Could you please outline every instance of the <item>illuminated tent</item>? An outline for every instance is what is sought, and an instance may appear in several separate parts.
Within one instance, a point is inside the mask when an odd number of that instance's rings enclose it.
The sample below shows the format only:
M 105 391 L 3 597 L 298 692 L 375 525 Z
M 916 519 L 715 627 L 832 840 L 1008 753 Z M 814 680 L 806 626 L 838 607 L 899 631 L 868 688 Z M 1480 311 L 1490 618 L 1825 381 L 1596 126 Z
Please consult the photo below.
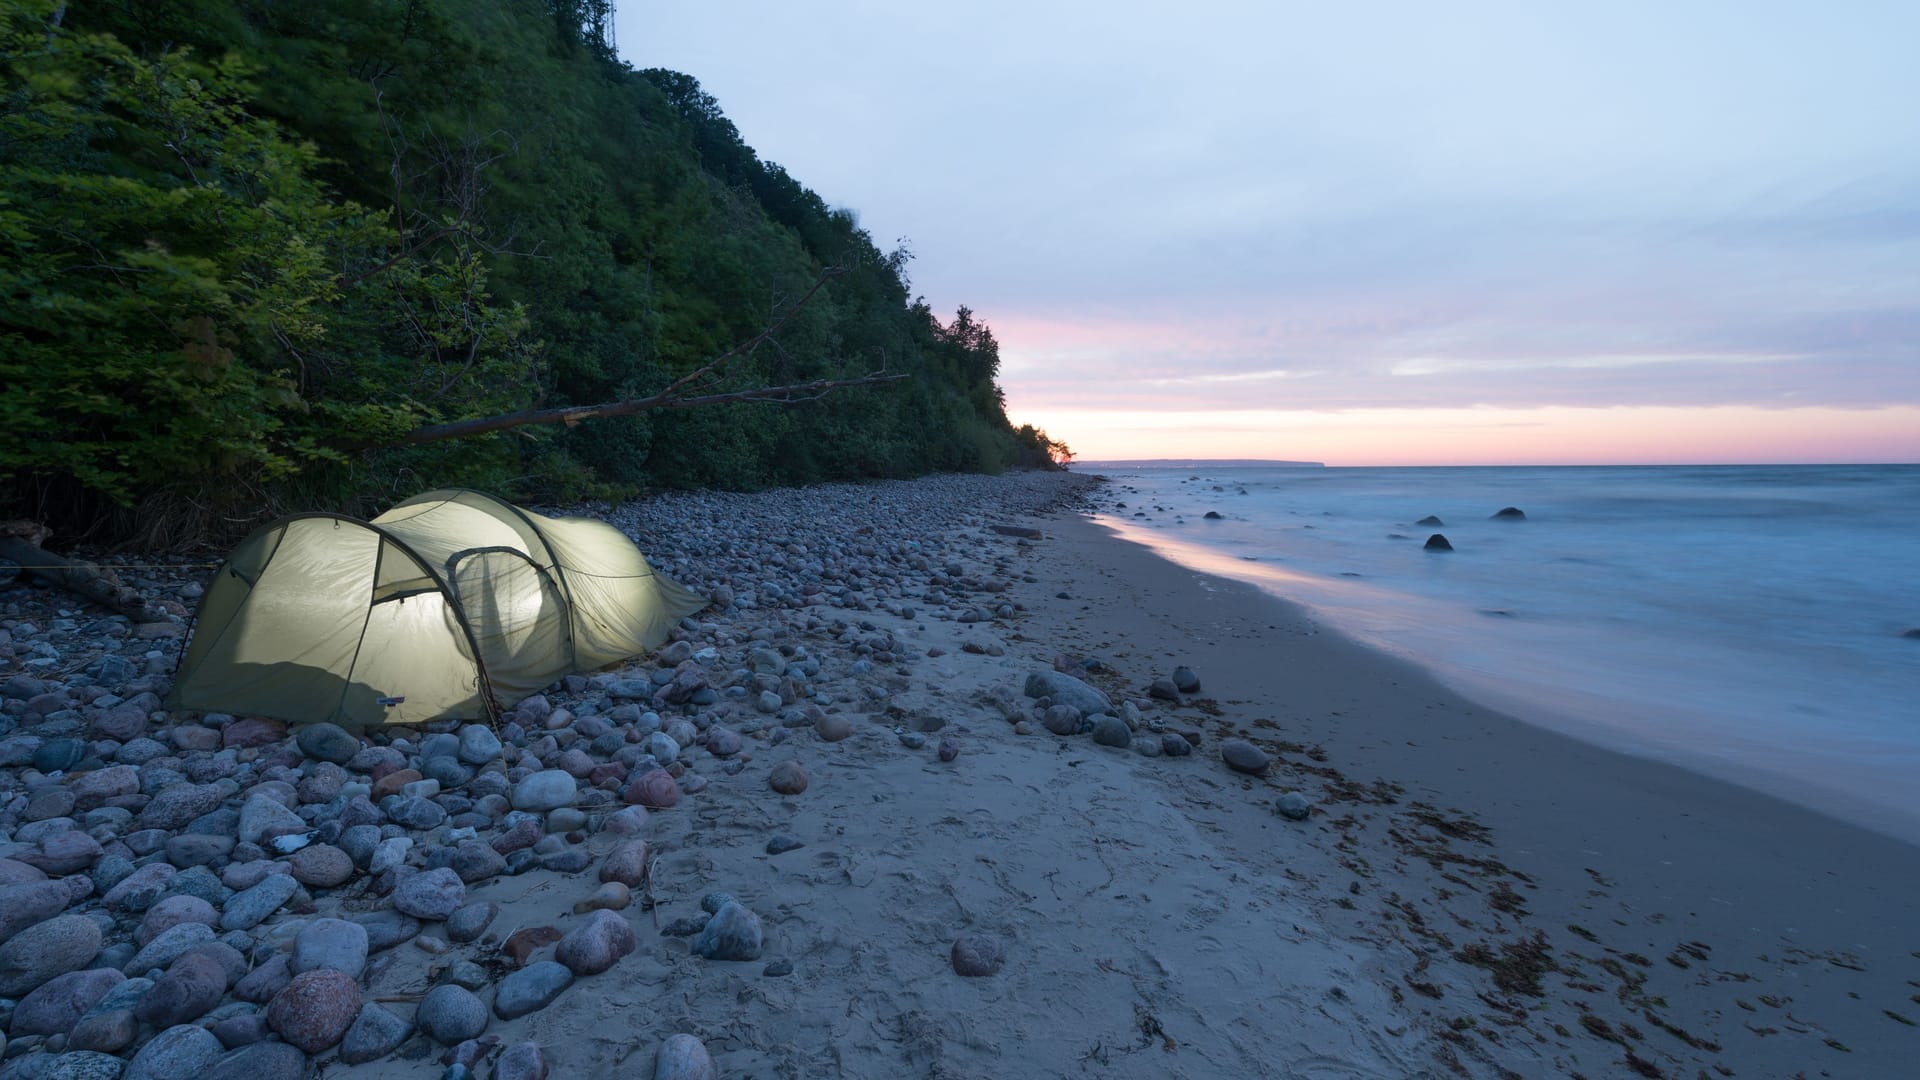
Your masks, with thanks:
M 174 707 L 358 726 L 489 717 L 571 672 L 591 670 L 643 653 L 663 642 L 676 621 L 706 606 L 705 599 L 654 571 L 632 541 L 612 526 L 589 519 L 543 517 L 475 491 L 439 489 L 410 499 L 370 522 L 329 514 L 299 514 L 263 527 L 236 547 L 205 592 L 170 702 Z

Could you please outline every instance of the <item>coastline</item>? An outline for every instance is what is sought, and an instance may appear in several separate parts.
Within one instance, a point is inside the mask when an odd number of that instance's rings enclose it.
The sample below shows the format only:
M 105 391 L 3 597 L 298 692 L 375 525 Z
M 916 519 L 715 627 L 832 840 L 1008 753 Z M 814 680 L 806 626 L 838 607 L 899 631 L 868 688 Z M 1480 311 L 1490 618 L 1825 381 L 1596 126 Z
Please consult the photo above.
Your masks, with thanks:
M 1875 759 L 1855 759 L 1848 768 L 1831 759 L 1815 763 L 1785 743 L 1752 740 L 1733 718 L 1739 707 L 1717 713 L 1659 698 L 1657 691 L 1621 686 L 1607 690 L 1577 690 L 1544 675 L 1489 671 L 1433 658 L 1342 621 L 1337 600 L 1319 603 L 1333 586 L 1274 563 L 1242 561 L 1199 542 L 1109 514 L 1095 520 L 1119 538 L 1193 571 L 1252 585 L 1272 598 L 1303 607 L 1320 623 L 1368 648 L 1412 664 L 1466 700 L 1601 748 L 1716 778 L 1888 836 L 1911 846 L 1920 846 L 1920 814 L 1902 794 L 1911 771 L 1906 753 Z M 1703 740 L 1725 740 L 1711 749 Z M 1835 732 L 1835 739 L 1844 742 L 1848 732 Z
M 251 718 L 152 715 L 129 727 L 81 702 L 66 715 L 12 703 L 0 868 L 29 886 L 42 865 L 104 937 L 92 965 L 158 976 L 131 958 L 158 921 L 100 898 L 134 863 L 190 879 L 209 904 L 167 901 L 167 917 L 221 915 L 220 953 L 260 983 L 298 951 L 354 922 L 375 939 L 348 972 L 381 1044 L 358 1044 L 353 1076 L 438 1077 L 449 1060 L 478 1077 L 530 1080 L 528 1044 L 554 1076 L 647 1074 L 671 1035 L 698 1039 L 718 1076 L 1447 1077 L 1897 1075 L 1920 1044 L 1917 959 L 1913 849 L 1748 791 L 1581 743 L 1471 704 L 1411 665 L 1330 632 L 1307 612 L 1250 586 L 1182 568 L 1084 518 L 1084 477 L 1017 474 L 658 498 L 593 512 L 627 530 L 660 569 L 715 599 L 660 654 L 566 681 L 504 720 L 492 753 L 436 760 L 427 731 L 383 728 L 319 761 L 297 734 Z M 135 851 L 117 813 L 87 816 L 91 849 L 41 809 L 100 778 L 25 765 L 80 722 L 95 724 L 86 752 L 116 761 L 135 748 L 150 787 L 186 773 L 218 808 L 195 822 L 193 843 L 149 828 Z M 304 1077 L 340 1061 L 338 1046 L 295 1052 L 256 993 L 180 1025 L 219 1035 L 210 1077 Z M 1125 748 L 1049 732 L 1023 687 L 1035 673 L 1076 670 L 1137 724 Z M 50 593 L 10 592 L 8 629 L 23 651 L 56 640 L 73 666 L 91 643 L 136 654 L 180 640 L 122 641 L 112 618 L 57 619 Z M 263 797 L 298 812 L 341 876 L 217 834 Z M 760 927 L 751 959 L 708 959 L 690 946 L 718 892 L 736 898 Z M 79 1044 L 47 1023 L 10 1034 L 0 1080 L 33 1080 Z M 483 1020 L 478 1038 L 429 1038 L 419 1014 L 429 990 L 465 986 Z M 400 885 L 458 867 L 460 910 L 407 920 L 394 910 Z M 580 781 L 569 806 L 508 814 L 500 790 L 557 769 Z M 634 805 L 627 768 L 666 738 L 673 798 Z M 224 925 L 251 884 L 292 872 L 301 886 L 238 930 Z M 353 792 L 410 777 L 405 765 L 448 779 L 449 789 L 373 804 Z M 647 692 L 695 673 L 715 692 L 705 702 L 642 712 Z M 373 821 L 400 853 L 380 866 L 339 832 L 343 815 Z M 633 935 L 600 966 L 561 943 L 617 922 Z M 508 983 L 577 968 L 530 1009 L 503 1007 Z M 1228 737 L 1246 737 L 1272 755 L 1263 776 L 1230 770 L 1220 749 Z M 1002 953 L 988 975 L 962 976 L 954 946 L 978 937 Z M 1148 685 L 1185 663 L 1202 685 L 1176 702 L 1153 699 Z M 439 744 L 485 745 L 484 725 L 446 725 Z M 1289 791 L 1312 802 L 1305 821 L 1275 813 Z M 792 761 L 810 781 L 797 793 L 773 780 Z M 1146 754 L 1170 738 L 1193 748 L 1189 757 Z M 121 801 L 151 819 L 144 793 Z
M 1192 571 L 1085 519 L 1052 525 L 1067 556 L 1055 561 L 1082 582 L 1084 613 L 1108 647 L 1210 668 L 1205 691 L 1226 704 L 1254 741 L 1281 739 L 1324 749 L 1328 759 L 1354 778 L 1384 778 L 1406 788 L 1403 798 L 1461 811 L 1489 832 L 1484 849 L 1531 880 L 1519 888 L 1529 915 L 1511 929 L 1540 933 L 1557 956 L 1574 957 L 1587 989 L 1561 989 L 1566 1008 L 1662 997 L 1668 1023 L 1723 1048 L 1712 1054 L 1667 1033 L 1650 1032 L 1639 1053 L 1763 1076 L 1832 1069 L 1835 1075 L 1896 1075 L 1920 1040 L 1881 1010 L 1913 1015 L 1910 979 L 1920 975 L 1909 928 L 1916 924 L 1920 879 L 1912 845 L 1726 781 L 1609 749 L 1504 715 L 1467 700 L 1412 663 L 1341 636 L 1301 608 L 1247 583 Z M 1417 943 L 1426 936 L 1406 913 L 1390 906 L 1351 918 L 1357 934 L 1377 925 Z M 1333 843 L 1392 849 L 1394 822 L 1362 820 Z M 1627 978 L 1597 973 L 1611 956 L 1649 959 L 1615 965 Z M 1760 1003 L 1762 997 L 1794 1003 L 1781 1011 Z M 1581 1044 L 1548 1035 L 1571 1055 Z

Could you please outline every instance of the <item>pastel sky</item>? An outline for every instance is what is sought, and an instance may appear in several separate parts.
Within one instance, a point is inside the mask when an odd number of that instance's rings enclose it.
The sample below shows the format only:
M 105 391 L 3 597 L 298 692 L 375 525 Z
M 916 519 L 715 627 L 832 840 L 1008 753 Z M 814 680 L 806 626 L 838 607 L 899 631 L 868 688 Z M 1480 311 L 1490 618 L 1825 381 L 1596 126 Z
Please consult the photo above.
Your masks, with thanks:
M 996 331 L 1010 415 L 1066 440 L 1082 458 L 1273 457 L 1356 465 L 1591 462 L 1920 461 L 1920 61 L 1920 3 L 1675 0 L 1597 4 L 1402 0 L 1315 2 L 981 0 L 960 5 L 821 0 L 796 4 L 656 0 L 620 10 L 618 45 L 629 62 L 693 73 L 756 148 L 837 206 L 852 207 L 883 250 L 903 238 L 914 253 L 913 287 L 943 313 L 968 304 Z

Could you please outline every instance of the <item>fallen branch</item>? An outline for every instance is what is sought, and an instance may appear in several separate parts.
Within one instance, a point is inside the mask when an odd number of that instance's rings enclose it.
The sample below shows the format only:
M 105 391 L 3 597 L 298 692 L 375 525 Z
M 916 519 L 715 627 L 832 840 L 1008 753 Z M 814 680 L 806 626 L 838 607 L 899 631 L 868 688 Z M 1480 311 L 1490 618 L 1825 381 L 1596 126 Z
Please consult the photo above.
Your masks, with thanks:
M 604 403 L 533 409 L 424 426 L 387 441 L 357 447 L 363 449 L 412 446 L 539 424 L 559 423 L 571 427 L 585 420 L 631 415 L 663 409 L 736 402 L 760 402 L 792 404 L 813 400 L 835 389 L 900 381 L 909 375 L 878 372 L 855 378 L 831 379 L 686 397 L 719 374 L 730 361 L 750 355 L 764 345 L 780 348 L 775 336 L 832 278 L 846 272 L 840 267 L 827 267 L 821 270 L 804 293 L 771 318 L 762 330 L 673 381 L 655 395 Z
M 149 610 L 139 592 L 111 580 L 94 567 L 69 561 L 38 546 L 45 533 L 27 523 L 8 522 L 0 532 L 0 558 L 18 564 L 22 572 L 47 584 L 64 589 L 137 622 L 163 622 L 164 616 Z
M 650 397 L 584 406 L 558 406 L 421 427 L 381 446 L 403 447 L 538 424 L 560 423 L 570 427 L 584 420 L 629 415 L 655 410 L 737 402 L 763 402 L 793 404 L 815 399 L 832 390 L 854 386 L 883 384 L 908 379 L 908 374 L 873 373 L 862 377 L 808 382 L 692 397 L 677 397 L 674 387 Z

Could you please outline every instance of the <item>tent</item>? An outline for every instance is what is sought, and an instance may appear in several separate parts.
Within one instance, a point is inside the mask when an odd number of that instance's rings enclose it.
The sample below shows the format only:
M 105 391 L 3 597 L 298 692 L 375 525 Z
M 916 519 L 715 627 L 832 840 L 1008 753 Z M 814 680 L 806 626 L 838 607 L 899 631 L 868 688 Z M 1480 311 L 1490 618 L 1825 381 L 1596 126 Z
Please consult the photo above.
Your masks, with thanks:
M 473 490 L 436 490 L 411 498 L 369 522 L 333 514 L 302 514 L 281 519 L 254 532 L 235 549 L 206 589 L 169 704 L 178 708 L 269 716 L 293 722 L 329 721 L 357 726 L 491 717 L 568 673 L 595 669 L 645 652 L 663 642 L 677 620 L 706 606 L 706 599 L 654 571 L 632 541 L 610 525 L 590 519 L 544 517 Z

